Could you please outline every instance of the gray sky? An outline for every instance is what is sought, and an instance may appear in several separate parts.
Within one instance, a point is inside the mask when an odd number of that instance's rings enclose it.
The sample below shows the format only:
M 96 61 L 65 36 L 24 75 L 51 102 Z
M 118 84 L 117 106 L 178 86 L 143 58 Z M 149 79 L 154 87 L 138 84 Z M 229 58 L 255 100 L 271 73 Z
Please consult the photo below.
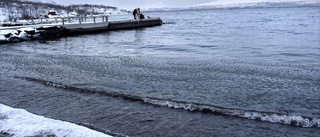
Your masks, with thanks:
M 143 10 L 144 9 L 149 8 L 176 7 L 188 7 L 197 5 L 211 2 L 211 3 L 220 5 L 223 4 L 247 3 L 252 3 L 265 1 L 263 2 L 273 2 L 296 1 L 294 2 L 301 1 L 315 1 L 320 2 L 320 0 L 52 0 L 54 1 L 58 4 L 66 5 L 75 4 L 101 4 L 109 6 L 114 6 L 119 8 L 120 9 L 132 10 L 135 8 L 139 7 Z
M 215 0 L 52 0 L 54 1 L 58 4 L 64 5 L 75 4 L 101 4 L 109 6 L 113 6 L 117 7 L 121 9 L 125 9 L 130 10 L 138 7 L 143 8 L 152 8 L 171 7 L 187 7 L 200 4 L 210 2 Z

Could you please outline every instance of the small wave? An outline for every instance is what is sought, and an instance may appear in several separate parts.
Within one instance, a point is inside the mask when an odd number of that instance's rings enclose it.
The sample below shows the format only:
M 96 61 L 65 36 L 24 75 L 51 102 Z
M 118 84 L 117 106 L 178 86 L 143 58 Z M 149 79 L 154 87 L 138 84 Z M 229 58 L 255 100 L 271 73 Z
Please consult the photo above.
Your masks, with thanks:
M 289 125 L 305 127 L 320 127 L 320 119 L 318 118 L 309 118 L 301 116 L 294 116 L 280 115 L 276 114 L 268 115 L 262 113 L 254 112 L 246 112 L 245 115 L 241 116 L 242 117 L 243 117 L 251 119 L 255 119 L 263 121 L 268 121 L 268 122 L 285 124 Z
M 320 118 L 314 118 L 302 116 L 291 116 L 275 112 L 265 112 L 253 110 L 248 110 L 229 108 L 218 106 L 207 104 L 203 104 L 191 102 L 176 101 L 167 99 L 160 99 L 148 97 L 142 97 L 125 94 L 113 92 L 99 91 L 91 89 L 81 88 L 70 86 L 34 78 L 20 77 L 15 77 L 18 78 L 23 79 L 31 81 L 37 82 L 48 85 L 58 88 L 62 88 L 77 91 L 83 93 L 96 93 L 114 97 L 119 97 L 130 100 L 135 101 L 141 101 L 145 103 L 160 106 L 178 109 L 184 109 L 190 111 L 197 111 L 205 113 L 210 113 L 220 115 L 235 116 L 255 120 L 266 121 L 268 122 L 284 124 L 293 126 L 304 127 L 315 127 L 320 128 Z M 82 125 L 84 124 L 79 124 Z
M 176 22 L 164 22 L 161 24 L 176 24 Z
M 305 55 L 304 54 L 290 53 L 279 53 L 281 54 L 277 54 L 275 55 L 283 56 L 296 57 L 304 57 Z
M 191 111 L 198 111 L 206 113 L 212 113 L 216 114 L 225 115 L 236 116 L 249 119 L 264 121 L 289 125 L 303 127 L 320 127 L 320 119 L 318 118 L 314 118 L 299 116 L 287 116 L 287 115 L 274 112 L 263 112 L 248 110 L 234 109 L 230 108 L 226 108 L 209 105 L 198 104 L 194 103 L 182 102 L 177 102 L 166 100 L 156 100 L 145 98 L 143 102 L 166 107 L 167 107 L 179 109 L 183 109 Z

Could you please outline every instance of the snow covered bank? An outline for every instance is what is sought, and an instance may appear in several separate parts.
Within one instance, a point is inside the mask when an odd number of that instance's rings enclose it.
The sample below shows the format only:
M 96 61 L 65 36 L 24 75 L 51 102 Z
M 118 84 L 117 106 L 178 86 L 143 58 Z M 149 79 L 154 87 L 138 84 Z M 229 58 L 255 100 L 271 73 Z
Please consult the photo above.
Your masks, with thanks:
M 28 2 L 41 3 L 55 4 L 57 4 L 52 0 L 19 0 L 23 2 Z
M 32 23 L 36 23 L 33 21 L 42 19 L 41 22 L 48 19 L 53 19 L 56 17 L 75 17 L 89 15 L 110 15 L 129 14 L 126 10 L 117 9 L 116 7 L 101 5 L 91 5 L 87 4 L 71 5 L 65 6 L 56 4 L 54 1 L 50 0 L 11 0 L 13 1 L 8 0 L 2 1 L 0 0 L 0 25 L 9 23 L 13 22 L 22 23 L 26 21 Z
M 271 8 L 284 7 L 282 8 L 288 7 L 307 6 L 315 6 L 320 7 L 320 0 L 216 0 L 211 2 L 195 5 L 194 6 L 181 8 L 182 7 L 176 8 L 153 8 L 145 9 L 145 11 L 165 11 L 184 10 L 188 10 L 207 9 L 215 9 L 244 8 Z
M 71 123 L 47 118 L 30 113 L 25 110 L 21 109 L 16 109 L 0 104 L 0 133 L 5 134 L 16 136 L 39 136 L 37 135 L 43 136 L 52 135 L 60 137 L 69 137 L 67 136 L 74 137 L 110 137 L 110 136 L 90 129 L 88 128 Z
M 319 4 L 320 2 L 320 0 L 281 0 L 227 0 L 229 1 L 223 0 L 216 0 L 211 2 L 198 5 L 194 6 L 197 7 L 205 7 L 224 8 L 234 8 L 239 7 L 237 8 L 246 7 L 256 7 L 254 6 L 263 7 L 275 7 L 280 6 L 278 7 L 285 6 L 293 6 L 302 5 Z

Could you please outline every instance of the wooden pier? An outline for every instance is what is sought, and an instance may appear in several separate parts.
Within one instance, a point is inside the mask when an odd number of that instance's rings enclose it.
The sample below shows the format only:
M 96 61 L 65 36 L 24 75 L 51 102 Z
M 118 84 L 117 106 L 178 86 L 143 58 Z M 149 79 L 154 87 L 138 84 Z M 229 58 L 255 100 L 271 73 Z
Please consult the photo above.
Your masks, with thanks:
M 124 20 L 110 21 L 108 20 L 108 16 L 102 16 L 100 17 L 82 17 L 62 18 L 55 18 L 55 23 L 47 24 L 24 25 L 22 26 L 0 27 L 0 31 L 3 30 L 15 29 L 28 28 L 34 28 L 34 29 L 38 28 L 59 27 L 63 28 L 71 32 L 85 31 L 88 30 L 102 31 L 115 30 L 128 29 L 132 29 L 144 27 L 150 27 L 160 25 L 162 24 L 162 20 L 159 18 L 140 19 L 138 20 Z M 100 19 L 98 22 L 98 18 Z M 70 21 L 72 20 L 73 22 Z
M 134 20 L 128 20 L 114 21 L 110 21 L 109 24 L 109 30 L 113 30 L 130 29 L 145 27 L 148 27 L 157 26 L 162 24 L 162 20 L 159 18 L 149 18 L 151 19 Z
M 69 24 L 67 23 L 62 26 L 65 30 L 65 33 L 69 34 L 90 33 L 95 32 L 110 31 L 128 29 L 133 29 L 137 28 L 150 27 L 157 26 L 162 24 L 162 20 L 159 18 L 149 18 L 151 19 L 133 20 L 121 20 L 115 21 L 99 22 L 93 23 L 83 22 L 80 24 Z
M 159 18 L 153 18 L 134 20 L 125 20 L 109 21 L 107 16 L 101 16 L 99 20 L 97 17 L 85 18 L 77 17 L 79 18 L 73 18 L 71 23 L 71 18 L 63 18 L 55 19 L 55 23 L 51 24 L 42 24 L 28 25 L 18 26 L 4 27 L 0 27 L 0 31 L 7 30 L 19 30 L 27 28 L 29 28 L 41 31 L 42 36 L 46 38 L 47 37 L 58 37 L 72 35 L 77 34 L 98 33 L 96 32 L 110 31 L 128 29 L 133 29 L 147 27 L 157 26 L 162 24 L 162 20 Z

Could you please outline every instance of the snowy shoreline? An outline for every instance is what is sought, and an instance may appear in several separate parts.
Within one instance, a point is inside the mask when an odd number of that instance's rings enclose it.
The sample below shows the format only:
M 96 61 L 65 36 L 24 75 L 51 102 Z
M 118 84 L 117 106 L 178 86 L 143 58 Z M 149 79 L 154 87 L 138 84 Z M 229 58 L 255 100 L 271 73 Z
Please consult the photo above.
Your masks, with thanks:
M 46 118 L 45 117 L 36 115 L 26 111 L 27 110 L 12 108 L 2 104 L 0 104 L 0 136 L 4 135 L 7 136 L 49 136 L 58 136 L 56 137 L 64 136 L 68 136 L 87 137 L 91 136 L 98 137 L 110 137 L 112 136 L 96 131 L 92 130 L 86 127 L 81 126 L 68 122 Z

